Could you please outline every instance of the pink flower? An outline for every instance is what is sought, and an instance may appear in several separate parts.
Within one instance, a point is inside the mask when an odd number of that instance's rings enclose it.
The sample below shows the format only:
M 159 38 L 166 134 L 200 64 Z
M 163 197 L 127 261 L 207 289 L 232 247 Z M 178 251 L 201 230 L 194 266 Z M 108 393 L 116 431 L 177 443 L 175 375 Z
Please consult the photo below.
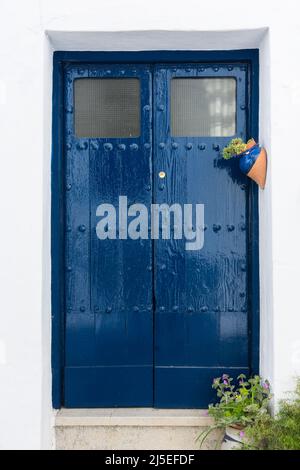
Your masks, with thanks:
M 240 435 L 241 438 L 244 438 L 245 434 L 245 432 L 244 431 L 240 431 L 239 435 Z
M 223 384 L 228 385 L 228 380 L 224 379 L 226 380 L 223 380 Z
M 269 384 L 266 382 L 263 383 L 263 388 L 268 390 L 269 388 Z

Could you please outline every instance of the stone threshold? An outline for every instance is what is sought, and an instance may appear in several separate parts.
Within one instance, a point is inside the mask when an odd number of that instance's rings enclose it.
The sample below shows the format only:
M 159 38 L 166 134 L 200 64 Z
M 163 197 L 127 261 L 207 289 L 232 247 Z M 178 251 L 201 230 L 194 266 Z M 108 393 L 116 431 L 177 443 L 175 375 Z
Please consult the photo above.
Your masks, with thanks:
M 207 410 L 193 409 L 165 409 L 143 408 L 113 408 L 81 409 L 67 409 L 63 408 L 57 412 L 55 419 L 55 427 L 62 427 L 87 426 L 139 426 L 166 427 L 170 426 L 183 427 L 204 427 L 209 426 L 214 422 L 207 414 Z

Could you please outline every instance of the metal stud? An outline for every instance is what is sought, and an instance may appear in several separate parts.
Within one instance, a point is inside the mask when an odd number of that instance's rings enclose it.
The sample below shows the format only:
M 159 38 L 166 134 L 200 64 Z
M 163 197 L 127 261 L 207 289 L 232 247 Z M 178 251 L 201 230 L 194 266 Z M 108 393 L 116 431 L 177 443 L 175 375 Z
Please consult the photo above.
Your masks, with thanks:
M 138 150 L 138 145 L 134 143 L 130 145 L 130 150 L 134 151 Z
M 204 72 L 205 71 L 205 67 L 200 67 L 200 72 Z
M 241 271 L 245 272 L 247 268 L 245 263 L 241 264 Z
M 86 150 L 88 147 L 88 143 L 86 142 L 81 142 L 76 145 L 77 150 Z
M 241 66 L 240 69 L 242 71 L 246 71 L 246 66 Z
M 103 145 L 104 149 L 104 150 L 109 151 L 111 151 L 113 149 L 113 145 L 110 143 L 106 143 Z
M 66 228 L 67 233 L 68 232 L 72 232 L 70 231 L 72 230 L 70 225 L 69 224 Z
M 240 227 L 241 231 L 245 231 L 246 229 L 246 225 L 247 224 L 244 223 L 240 224 Z
M 166 269 L 166 265 L 164 264 L 163 263 L 160 267 L 160 270 L 165 270 Z
M 213 231 L 216 232 L 220 231 L 221 229 L 221 225 L 217 224 L 214 224 L 213 227 Z
M 245 110 L 246 108 L 246 106 L 245 105 L 241 105 L 240 108 L 241 110 Z
M 71 150 L 72 146 L 72 144 L 71 143 L 67 143 L 66 145 L 66 149 L 69 150 Z
M 160 184 L 162 185 L 159 185 L 159 189 L 160 191 L 164 190 L 164 186 L 165 188 L 164 184 Z
M 228 71 L 232 71 L 233 70 L 233 66 L 229 65 L 227 68 Z
M 218 66 L 214 66 L 213 69 L 216 73 L 219 69 L 219 67 Z
M 145 143 L 144 146 L 145 149 L 150 149 L 151 148 L 151 144 L 149 143 Z
M 186 145 L 186 149 L 189 150 L 191 150 L 193 147 L 192 143 L 187 143 Z
M 66 112 L 70 114 L 73 113 L 73 107 L 71 106 L 69 106 L 65 108 Z
M 198 148 L 202 151 L 205 150 L 206 146 L 206 144 L 199 144 Z
M 81 306 L 80 309 L 81 312 L 85 312 L 85 310 L 86 310 L 84 306 Z
M 201 312 L 204 313 L 208 311 L 208 307 L 206 306 L 202 306 L 200 309 Z
M 178 311 L 179 310 L 179 306 L 175 305 L 174 307 L 173 305 L 173 311 Z
M 157 109 L 160 111 L 164 111 L 165 107 L 164 109 L 164 105 L 159 105 Z
M 111 70 L 106 70 L 106 74 L 110 75 L 111 74 Z
M 243 312 L 247 312 L 248 308 L 247 310 L 247 306 L 242 306 L 241 311 Z
M 150 109 L 150 105 L 145 105 L 143 108 L 144 111 L 149 111 Z
M 147 269 L 150 273 L 152 271 L 152 267 L 150 264 L 148 267 L 147 265 Z
M 118 144 L 118 149 L 122 151 L 125 151 L 126 147 L 126 145 L 124 144 Z
M 220 146 L 219 145 L 214 143 L 212 147 L 214 149 L 212 150 L 219 151 L 220 150 Z
M 159 147 L 160 149 L 164 149 L 165 147 L 165 143 L 161 142 L 160 144 L 159 142 Z
M 107 307 L 106 309 L 106 313 L 111 313 L 112 311 L 112 307 Z
M 194 312 L 194 308 L 191 306 L 189 306 L 187 310 L 189 310 L 187 311 L 191 313 Z
M 245 292 L 240 292 L 240 294 L 239 294 L 241 298 L 244 298 L 246 296 Z
M 68 267 L 66 268 L 68 272 L 71 272 L 72 271 L 72 267 L 69 265 L 70 266 L 66 266 Z
M 151 191 L 151 185 L 146 185 L 145 187 L 146 191 Z
M 83 75 L 85 71 L 83 68 L 79 68 L 78 70 L 77 68 L 77 72 L 79 75 Z
M 216 306 L 214 309 L 214 312 L 220 312 L 221 308 L 220 310 L 220 306 Z
M 230 232 L 234 231 L 235 227 L 234 225 L 227 225 L 227 229 L 229 233 Z
M 71 190 L 72 186 L 72 184 L 71 183 L 67 183 L 66 185 L 66 189 L 67 191 Z
M 177 149 L 178 148 L 178 144 L 176 142 L 172 142 L 172 145 L 171 145 L 173 149 Z
M 133 311 L 138 312 L 139 311 L 139 307 L 138 306 L 134 306 L 133 309 Z
M 78 228 L 79 231 L 83 233 L 84 232 L 86 231 L 86 226 L 84 225 L 80 225 Z
M 90 143 L 92 149 L 97 150 L 99 149 L 99 145 L 98 142 L 92 141 L 91 144 Z
M 229 307 L 228 308 L 228 312 L 233 312 L 234 310 L 235 309 L 231 306 Z
M 99 306 L 95 305 L 97 306 L 94 306 L 94 312 L 99 312 Z
M 165 307 L 163 306 L 162 306 L 158 309 L 161 311 L 165 311 Z

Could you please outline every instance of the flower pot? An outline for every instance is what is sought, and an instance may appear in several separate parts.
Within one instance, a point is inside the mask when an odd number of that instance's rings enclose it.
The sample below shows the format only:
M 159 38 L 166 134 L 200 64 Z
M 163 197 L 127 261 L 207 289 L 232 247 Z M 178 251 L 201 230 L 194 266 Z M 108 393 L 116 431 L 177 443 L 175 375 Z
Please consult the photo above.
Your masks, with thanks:
M 242 427 L 238 426 L 235 427 L 231 426 L 227 426 L 225 430 L 224 436 L 221 445 L 220 449 L 223 450 L 232 450 L 239 449 L 242 447 L 244 432 Z
M 261 189 L 264 189 L 265 185 L 266 178 L 267 162 L 267 157 L 266 150 L 255 142 L 252 138 L 247 144 L 247 150 L 236 156 L 240 157 L 239 165 L 242 172 L 245 174 L 258 184 Z

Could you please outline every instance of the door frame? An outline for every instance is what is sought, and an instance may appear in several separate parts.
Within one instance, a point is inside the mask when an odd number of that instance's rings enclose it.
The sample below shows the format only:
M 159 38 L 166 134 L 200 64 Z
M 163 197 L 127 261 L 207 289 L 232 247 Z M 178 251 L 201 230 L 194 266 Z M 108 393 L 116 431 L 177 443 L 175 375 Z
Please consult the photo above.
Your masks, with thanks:
M 249 68 L 248 103 L 248 134 L 258 141 L 259 126 L 259 49 L 245 49 L 229 51 L 181 51 L 95 52 L 82 52 L 56 51 L 53 55 L 52 125 L 51 178 L 51 321 L 52 325 L 51 336 L 52 397 L 53 408 L 58 409 L 63 405 L 64 336 L 65 331 L 64 318 L 64 183 L 64 131 L 63 127 L 64 117 L 63 86 L 64 82 L 64 66 L 71 63 L 91 63 L 105 64 L 112 63 L 127 64 L 188 63 L 209 62 L 230 63 L 241 62 L 247 64 Z M 247 236 L 249 241 L 247 245 L 249 264 L 248 289 L 249 294 L 248 303 L 250 312 L 249 331 L 250 336 L 249 347 L 250 366 L 252 373 L 259 374 L 259 321 L 260 317 L 259 270 L 259 224 L 258 201 L 258 187 L 252 181 L 249 185 L 248 199 L 249 227 Z

